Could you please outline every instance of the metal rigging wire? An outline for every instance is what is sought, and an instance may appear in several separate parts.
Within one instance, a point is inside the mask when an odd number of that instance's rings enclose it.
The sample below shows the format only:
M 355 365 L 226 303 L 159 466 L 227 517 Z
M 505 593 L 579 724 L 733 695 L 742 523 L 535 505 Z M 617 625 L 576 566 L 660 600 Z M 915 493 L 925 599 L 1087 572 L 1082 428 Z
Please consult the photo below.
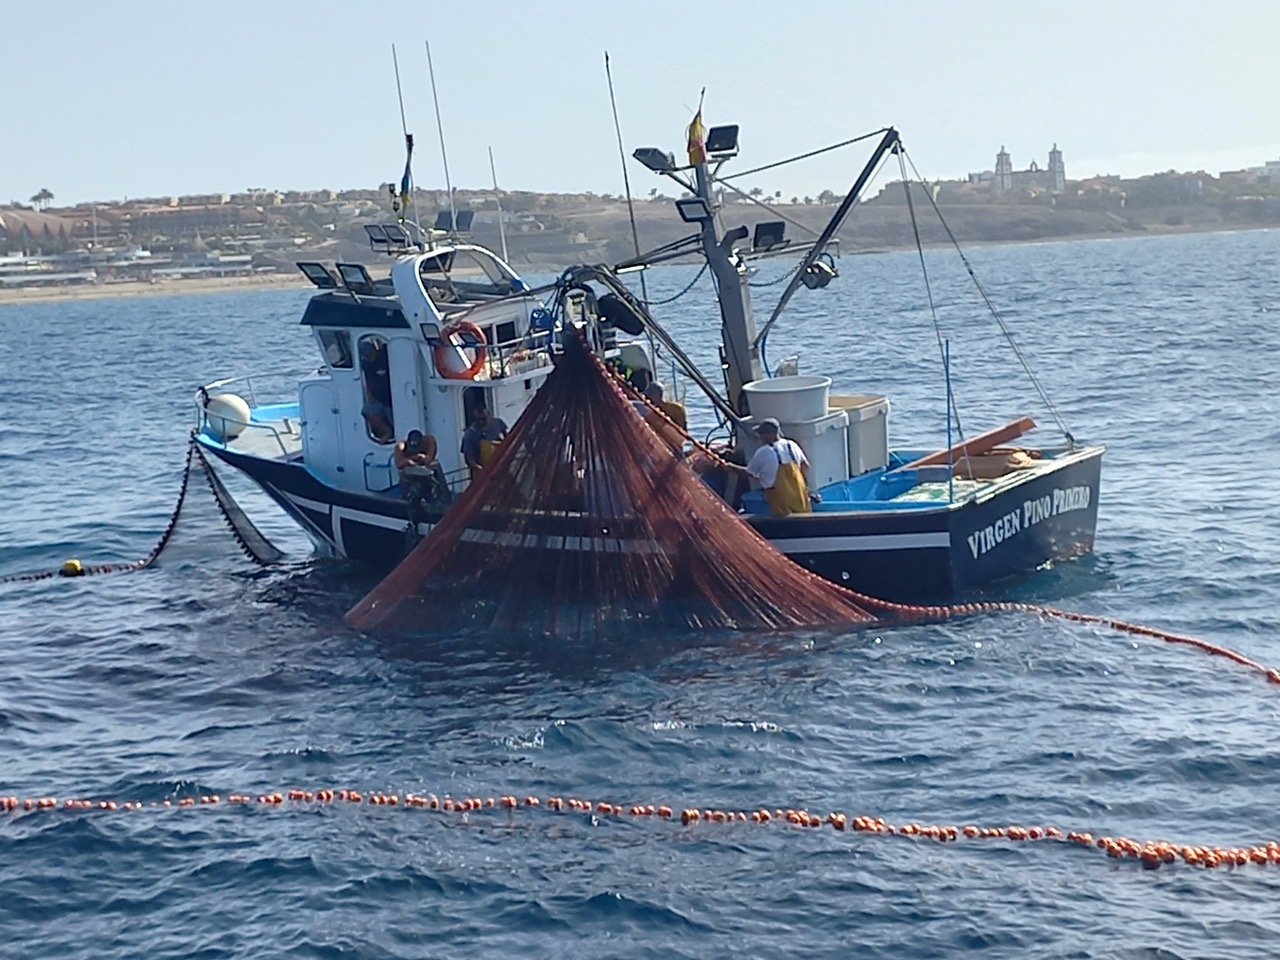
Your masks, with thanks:
M 917 219 L 911 194 L 911 183 L 907 176 L 903 150 L 898 150 L 898 158 L 904 192 L 921 269 L 937 345 L 944 369 L 948 367 L 948 358 L 939 323 L 936 305 L 932 290 Z M 954 392 L 950 392 L 948 399 L 948 415 L 954 419 L 959 439 L 964 442 L 965 436 Z
M 747 176 L 762 172 L 806 159 L 884 134 L 890 128 L 881 128 L 881 129 L 832 145 L 815 150 L 793 157 L 736 173 L 728 177 L 718 179 L 722 182 Z
M 1004 319 L 976 275 L 969 261 L 932 195 L 926 190 L 931 205 L 950 241 L 960 258 L 969 276 L 1038 394 L 1061 432 L 1072 447 L 1076 444 L 1074 436 L 1066 426 L 1056 407 L 1044 389 L 1018 345 Z M 917 179 L 922 179 L 912 159 L 907 155 L 906 160 Z
M 770 211 L 772 215 L 779 217 L 793 226 L 815 237 L 820 236 L 819 232 L 799 221 L 783 213 L 774 206 L 751 196 L 746 192 L 722 179 L 712 177 L 712 182 L 728 190 L 747 201 Z

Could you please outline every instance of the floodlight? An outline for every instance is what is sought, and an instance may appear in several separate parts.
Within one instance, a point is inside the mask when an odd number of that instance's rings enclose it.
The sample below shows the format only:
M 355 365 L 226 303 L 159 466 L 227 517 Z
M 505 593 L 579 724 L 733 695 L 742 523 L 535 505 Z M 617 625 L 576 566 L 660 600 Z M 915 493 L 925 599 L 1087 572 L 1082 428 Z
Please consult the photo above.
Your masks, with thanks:
M 737 155 L 738 151 L 738 140 L 739 128 L 737 124 L 712 127 L 707 134 L 705 145 L 708 156 L 718 159 L 727 159 Z
M 338 278 L 326 267 L 322 263 L 311 261 L 302 261 L 295 264 L 315 286 L 321 289 L 334 289 L 339 285 Z
M 389 246 L 396 247 L 406 247 L 410 242 L 410 238 L 408 233 L 401 224 L 392 223 L 390 224 L 383 224 L 382 228 L 387 238 Z
M 784 221 L 767 221 L 756 223 L 753 240 L 753 250 L 760 251 L 766 251 L 783 245 L 787 242 L 785 238 L 785 231 L 786 225 Z
M 364 229 L 369 239 L 371 248 L 376 251 L 388 251 L 390 242 L 383 225 L 377 224 L 365 224 Z
M 375 291 L 373 281 L 367 270 L 362 264 L 354 263 L 337 263 L 336 267 L 345 287 L 354 294 L 365 295 L 374 295 Z
M 662 151 L 655 147 L 643 147 L 634 150 L 633 157 L 653 172 L 658 173 L 669 173 L 676 169 L 674 154 Z
M 712 213 L 705 199 L 701 197 L 690 197 L 676 200 L 675 204 L 683 222 L 699 223 L 711 220 Z

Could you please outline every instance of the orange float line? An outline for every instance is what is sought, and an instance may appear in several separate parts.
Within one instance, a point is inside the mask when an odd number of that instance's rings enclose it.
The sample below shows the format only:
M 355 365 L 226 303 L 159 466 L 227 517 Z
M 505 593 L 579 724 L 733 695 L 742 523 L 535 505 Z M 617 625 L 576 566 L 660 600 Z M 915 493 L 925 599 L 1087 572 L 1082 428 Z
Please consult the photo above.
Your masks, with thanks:
M 294 788 L 287 791 L 257 794 L 239 793 L 217 794 L 178 797 L 149 803 L 153 809 L 182 810 L 223 805 L 273 808 L 338 803 L 465 814 L 501 809 L 509 819 L 522 811 L 574 812 L 621 818 L 624 814 L 670 822 L 677 820 L 686 827 L 714 829 L 723 824 L 750 823 L 759 826 L 777 822 L 806 830 L 829 827 L 834 831 L 870 833 L 936 842 L 999 840 L 1017 843 L 1050 842 L 1097 850 L 1114 860 L 1135 860 L 1148 870 L 1181 861 L 1184 865 L 1208 868 L 1280 866 L 1280 842 L 1275 840 L 1243 846 L 1226 847 L 1175 843 L 1156 839 L 1143 840 L 1071 830 L 1065 832 L 1055 825 L 979 825 L 927 824 L 911 821 L 896 826 L 883 818 L 832 811 L 824 816 L 803 808 L 769 809 L 762 806 L 751 812 L 691 806 L 681 808 L 678 816 L 669 805 L 639 804 L 628 805 L 553 796 L 542 799 L 533 795 L 472 796 L 456 800 L 448 796 L 388 793 L 326 788 L 312 791 Z M 0 795 L 0 813 L 37 815 L 52 812 L 93 812 L 136 811 L 148 806 L 141 801 L 86 798 L 25 797 Z

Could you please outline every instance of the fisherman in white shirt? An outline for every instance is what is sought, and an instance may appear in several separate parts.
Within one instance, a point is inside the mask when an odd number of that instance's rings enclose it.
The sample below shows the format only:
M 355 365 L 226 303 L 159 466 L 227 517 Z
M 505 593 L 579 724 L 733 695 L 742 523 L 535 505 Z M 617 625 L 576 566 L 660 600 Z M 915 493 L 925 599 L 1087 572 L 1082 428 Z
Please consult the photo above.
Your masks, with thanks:
M 756 425 L 755 431 L 760 440 L 760 445 L 745 468 L 740 469 L 759 483 L 773 516 L 783 517 L 798 513 L 812 513 L 811 502 L 819 500 L 819 495 L 809 493 L 807 482 L 809 463 L 801 447 L 793 441 L 780 436 L 780 425 L 775 418 L 766 418 Z

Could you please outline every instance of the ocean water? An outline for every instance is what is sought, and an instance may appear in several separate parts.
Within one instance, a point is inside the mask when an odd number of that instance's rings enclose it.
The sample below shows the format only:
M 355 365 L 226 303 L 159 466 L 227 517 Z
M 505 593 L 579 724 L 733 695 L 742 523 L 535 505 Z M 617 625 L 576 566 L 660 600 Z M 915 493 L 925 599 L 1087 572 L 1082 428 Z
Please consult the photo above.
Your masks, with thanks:
M 158 801 L 186 796 L 327 787 L 488 797 L 505 793 L 732 809 L 800 807 L 930 823 L 1022 824 L 1228 846 L 1280 839 L 1280 751 L 1273 739 L 1280 691 L 1246 668 L 1154 640 L 1023 614 L 984 615 L 938 625 L 646 642 L 623 649 L 471 639 L 390 642 L 344 629 L 340 616 L 372 582 L 367 572 L 308 559 L 306 543 L 260 495 L 232 485 L 290 560 L 264 572 L 244 561 L 198 488 L 161 563 L 142 573 L 0 585 L 0 794 Z M 0 814 L 0 955 L 18 957 L 1010 957 L 1273 957 L 1280 875 L 1274 867 L 1204 870 L 1177 864 L 1154 871 L 1068 844 L 929 840 L 748 824 L 678 825 L 642 818 L 484 810 L 464 816 L 366 805 L 231 807 Z M 1042 571 L 1004 595 L 1161 626 L 1279 664 L 1280 494 L 1275 487 L 1280 379 L 1280 231 L 977 248 L 968 255 L 1065 424 L 1078 439 L 1107 443 L 1096 554 Z M 98 563 L 144 557 L 173 510 L 197 384 L 240 372 L 305 372 L 317 359 L 297 319 L 309 292 L 288 290 L 1 306 L 0 576 L 55 567 L 68 555 Z M 803 371 L 832 373 L 840 390 L 889 394 L 894 442 L 927 446 L 944 440 L 940 343 L 950 342 L 954 386 L 968 432 L 1031 413 L 1051 441 L 1055 425 L 948 254 L 928 253 L 939 325 L 935 328 L 913 253 L 846 257 L 831 288 L 801 295 L 768 341 L 771 362 L 798 353 Z M 706 279 L 660 314 L 714 371 L 715 316 Z M 652 298 L 676 293 L 694 274 L 680 266 L 650 276 Z M 755 281 L 768 284 L 784 266 L 765 263 Z M 781 288 L 758 290 L 764 313 Z

